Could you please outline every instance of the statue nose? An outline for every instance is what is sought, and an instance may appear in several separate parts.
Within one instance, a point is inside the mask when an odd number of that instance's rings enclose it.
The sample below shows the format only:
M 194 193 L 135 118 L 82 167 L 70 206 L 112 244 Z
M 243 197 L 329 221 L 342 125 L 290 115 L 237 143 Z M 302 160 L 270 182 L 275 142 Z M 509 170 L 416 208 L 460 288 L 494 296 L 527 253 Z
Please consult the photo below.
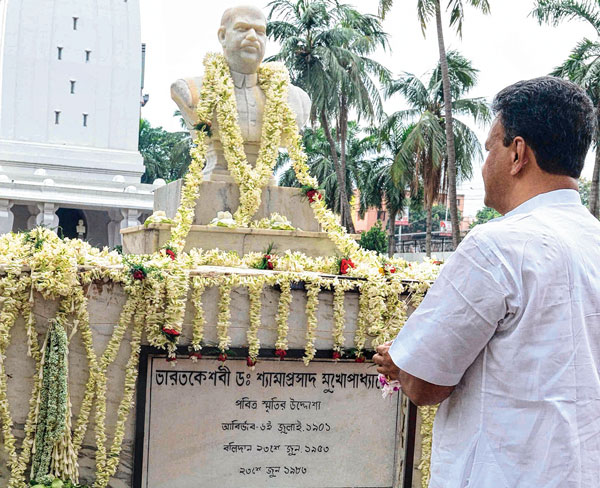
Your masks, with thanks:
M 250 29 L 247 33 L 246 38 L 249 39 L 254 40 L 258 40 L 258 38 L 254 29 Z

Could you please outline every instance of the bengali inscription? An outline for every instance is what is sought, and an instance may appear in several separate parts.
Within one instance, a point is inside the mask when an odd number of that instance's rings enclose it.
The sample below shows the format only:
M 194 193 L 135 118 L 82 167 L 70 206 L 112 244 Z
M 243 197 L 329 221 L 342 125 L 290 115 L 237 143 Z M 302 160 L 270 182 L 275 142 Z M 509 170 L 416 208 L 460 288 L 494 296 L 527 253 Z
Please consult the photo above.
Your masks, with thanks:
M 306 367 L 300 362 L 260 361 L 253 372 L 241 361 L 230 360 L 224 364 L 204 359 L 197 362 L 179 360 L 175 368 L 168 367 L 162 358 L 151 358 L 148 372 L 143 487 L 148 488 L 209 486 L 232 487 L 312 487 L 345 488 L 353 486 L 388 487 L 393 486 L 397 400 L 383 401 L 378 389 L 376 373 L 365 364 L 315 362 Z

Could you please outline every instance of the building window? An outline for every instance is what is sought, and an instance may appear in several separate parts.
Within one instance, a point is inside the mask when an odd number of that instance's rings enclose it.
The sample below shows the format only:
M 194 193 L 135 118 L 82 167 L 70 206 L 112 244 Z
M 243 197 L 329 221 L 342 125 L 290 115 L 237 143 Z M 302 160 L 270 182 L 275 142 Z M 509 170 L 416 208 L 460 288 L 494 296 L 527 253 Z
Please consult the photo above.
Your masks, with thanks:
M 57 47 L 57 54 L 58 60 L 60 60 L 62 59 L 62 55 L 63 47 Z
M 77 30 L 78 17 L 73 17 L 73 30 Z
M 75 93 L 75 87 L 76 81 L 74 80 L 70 80 L 70 93 L 73 94 Z
M 55 111 L 55 123 L 57 126 L 60 122 L 60 113 L 62 112 L 58 111 Z
M 85 61 L 88 62 L 90 61 L 91 51 L 92 50 L 85 50 Z
M 87 127 L 88 115 L 87 113 L 83 113 L 82 116 L 83 114 L 83 126 L 86 127 Z

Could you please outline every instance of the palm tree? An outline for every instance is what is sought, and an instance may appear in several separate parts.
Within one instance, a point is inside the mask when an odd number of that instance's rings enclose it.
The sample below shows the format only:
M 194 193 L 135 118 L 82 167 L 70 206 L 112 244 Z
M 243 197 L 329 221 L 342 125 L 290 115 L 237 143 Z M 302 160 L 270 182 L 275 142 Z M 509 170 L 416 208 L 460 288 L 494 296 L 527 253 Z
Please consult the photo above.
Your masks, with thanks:
M 407 201 L 405 189 L 408 183 L 408 171 L 397 178 L 392 177 L 392 171 L 394 160 L 394 155 L 398 153 L 411 129 L 395 126 L 383 134 L 377 128 L 374 133 L 380 142 L 380 153 L 367 164 L 360 165 L 359 192 L 359 214 L 362 218 L 367 210 L 374 207 L 380 209 L 385 207 L 389 215 L 388 224 L 388 255 L 393 258 L 396 248 L 396 216 L 402 213 Z
M 431 249 L 431 234 L 432 230 L 431 217 L 432 207 L 442 189 L 453 199 L 449 190 L 451 177 L 449 153 L 445 133 L 446 124 L 445 115 L 446 95 L 442 65 L 438 63 L 426 84 L 413 74 L 405 73 L 397 80 L 393 81 L 386 90 L 388 96 L 398 93 L 402 94 L 410 106 L 408 110 L 402 110 L 391 115 L 384 125 L 384 130 L 393 129 L 408 122 L 408 131 L 400 148 L 396 155 L 391 175 L 397 180 L 408 173 L 413 175 L 413 191 L 422 183 L 424 191 L 424 203 L 427 211 L 426 242 L 426 251 L 429 256 Z M 491 113 L 484 98 L 462 98 L 476 83 L 478 70 L 472 67 L 471 62 L 455 51 L 449 51 L 447 56 L 448 78 L 451 82 L 452 110 L 455 114 L 469 116 L 476 122 L 490 122 Z M 481 146 L 474 132 L 461 120 L 455 119 L 453 125 L 453 138 L 459 180 L 471 178 L 473 161 L 482 155 Z
M 140 124 L 138 148 L 144 159 L 145 171 L 140 180 L 144 183 L 152 183 L 155 179 L 160 178 L 170 181 L 180 178 L 185 174 L 190 163 L 190 157 L 191 139 L 188 131 L 172 132 L 165 131 L 162 127 L 153 127 L 146 119 L 141 119 Z
M 303 135 L 303 142 L 308 158 L 309 171 L 320 183 L 324 191 L 326 204 L 333 212 L 339 212 L 343 203 L 340 197 L 342 193 L 339 188 L 339 181 L 336 172 L 333 167 L 329 144 L 323 127 L 316 129 L 307 128 Z M 346 194 L 353 195 L 355 188 L 361 189 L 362 177 L 365 167 L 371 165 L 377 146 L 377 139 L 372 135 L 361 138 L 361 130 L 355 122 L 349 122 L 347 144 L 348 148 L 346 169 L 344 181 Z M 274 170 L 276 173 L 282 171 L 279 180 L 279 186 L 298 187 L 302 186 L 297 179 L 294 171 L 289 164 L 289 159 L 286 153 L 282 153 Z M 332 136 L 337 141 L 337 134 L 334 128 Z M 337 156 L 340 157 L 340 148 L 337 144 Z
M 453 246 L 457 246 L 460 240 L 460 235 L 456 194 L 457 167 L 456 162 L 456 146 L 453 137 L 452 99 L 443 31 L 440 0 L 417 0 L 417 12 L 424 36 L 428 22 L 435 16 L 436 21 L 439 56 L 443 81 L 442 86 L 444 93 L 444 103 L 445 131 L 448 161 L 448 196 L 450 200 L 449 204 L 452 224 L 452 232 Z M 461 38 L 464 18 L 464 8 L 465 4 L 481 10 L 485 14 L 490 12 L 489 0 L 449 0 L 447 8 L 450 12 L 450 27 L 454 27 Z M 379 0 L 379 13 L 383 18 L 393 5 L 393 0 Z
M 383 81 L 389 79 L 389 71 L 384 67 L 369 57 L 377 47 L 388 48 L 387 34 L 382 30 L 380 20 L 375 16 L 362 14 L 352 7 L 333 0 L 273 0 L 270 4 L 268 35 L 281 44 L 281 52 L 269 59 L 283 61 L 290 71 L 292 82 L 306 91 L 312 99 L 312 121 L 319 119 L 329 146 L 330 154 L 339 184 L 341 222 L 350 232 L 354 232 L 346 180 L 348 128 L 350 111 L 369 120 L 377 119 L 383 115 L 382 103 L 376 80 Z
M 556 1 L 546 0 L 538 0 L 532 13 L 540 23 L 545 22 L 555 26 L 564 20 L 582 20 L 588 22 L 594 29 L 599 38 L 592 40 L 584 38 L 574 47 L 568 59 L 566 60 L 551 73 L 552 75 L 568 79 L 581 86 L 587 93 L 595 104 L 600 123 L 600 3 L 596 2 L 569 0 Z M 595 138 L 596 154 L 589 201 L 589 210 L 597 219 L 600 214 L 599 193 L 600 171 L 600 135 L 597 131 Z

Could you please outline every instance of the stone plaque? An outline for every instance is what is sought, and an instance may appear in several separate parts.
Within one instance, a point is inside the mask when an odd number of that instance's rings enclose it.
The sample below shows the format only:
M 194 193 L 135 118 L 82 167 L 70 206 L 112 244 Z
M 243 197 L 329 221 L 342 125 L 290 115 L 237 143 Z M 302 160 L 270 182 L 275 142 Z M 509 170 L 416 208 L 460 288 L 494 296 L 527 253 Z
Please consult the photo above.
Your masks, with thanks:
M 353 362 L 314 361 L 307 367 L 300 361 L 261 360 L 252 371 L 242 360 L 229 360 L 224 364 L 212 359 L 202 359 L 195 363 L 188 359 L 179 359 L 174 368 L 161 357 L 149 355 L 147 372 L 142 488 L 261 488 L 265 487 L 292 488 L 396 487 L 397 441 L 400 419 L 399 395 L 384 401 L 378 388 L 376 368 Z

